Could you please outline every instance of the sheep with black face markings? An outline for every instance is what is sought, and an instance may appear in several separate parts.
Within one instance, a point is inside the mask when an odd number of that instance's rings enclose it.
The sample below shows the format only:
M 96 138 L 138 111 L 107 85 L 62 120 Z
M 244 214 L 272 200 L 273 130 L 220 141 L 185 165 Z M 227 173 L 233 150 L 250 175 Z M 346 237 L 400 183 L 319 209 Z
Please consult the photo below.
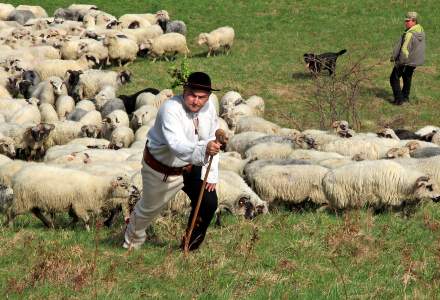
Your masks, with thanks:
M 376 208 L 399 207 L 404 203 L 416 203 L 425 198 L 430 198 L 435 200 L 440 199 L 440 187 L 428 176 L 424 173 L 412 169 L 406 168 L 399 164 L 393 161 L 383 160 L 377 161 L 364 161 L 330 170 L 322 180 L 323 189 L 331 207 L 339 209 L 350 208 L 358 208 L 366 206 L 371 206 Z
M 12 180 L 12 188 L 14 192 L 14 197 L 11 206 L 7 208 L 7 224 L 12 225 L 13 219 L 18 215 L 26 213 L 31 211 L 35 208 L 52 213 L 69 211 L 71 209 L 77 217 L 81 219 L 85 224 L 87 230 L 89 230 L 89 211 L 97 214 L 101 213 L 103 209 L 113 208 L 120 205 L 124 206 L 128 203 L 128 199 L 132 191 L 128 179 L 120 177 L 112 177 L 94 176 L 85 172 L 69 169 L 59 168 L 51 166 L 37 165 L 39 166 L 30 166 L 25 168 L 16 174 Z
M 131 39 L 118 37 L 116 34 L 107 34 L 102 44 L 108 48 L 108 54 L 109 60 L 113 61 L 117 61 L 119 68 L 123 65 L 125 66 L 135 61 L 139 50 L 137 43 Z

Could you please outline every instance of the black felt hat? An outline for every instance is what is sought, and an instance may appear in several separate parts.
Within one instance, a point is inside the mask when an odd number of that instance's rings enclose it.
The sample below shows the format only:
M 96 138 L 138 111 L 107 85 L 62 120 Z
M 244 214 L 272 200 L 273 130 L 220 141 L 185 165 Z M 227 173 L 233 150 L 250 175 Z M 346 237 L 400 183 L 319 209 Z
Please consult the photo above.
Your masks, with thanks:
M 211 87 L 211 80 L 208 74 L 207 74 L 203 72 L 192 72 L 188 77 L 187 81 L 184 83 L 184 87 L 190 88 L 192 89 L 196 89 L 208 91 L 220 91 L 217 89 L 215 89 Z

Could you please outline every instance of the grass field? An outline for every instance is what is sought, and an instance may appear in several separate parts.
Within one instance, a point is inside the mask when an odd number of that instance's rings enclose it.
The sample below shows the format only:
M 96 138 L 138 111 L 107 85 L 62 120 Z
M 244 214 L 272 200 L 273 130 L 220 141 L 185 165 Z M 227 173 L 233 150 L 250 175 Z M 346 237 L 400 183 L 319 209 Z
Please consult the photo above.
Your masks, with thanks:
M 291 298 L 386 298 L 440 298 L 440 210 L 434 203 L 423 203 L 409 219 L 398 213 L 373 214 L 366 210 L 348 212 L 342 215 L 311 211 L 293 212 L 282 210 L 249 222 L 230 216 L 225 219 L 224 228 L 211 227 L 206 242 L 198 252 L 186 258 L 176 249 L 185 224 L 185 218 L 164 221 L 154 226 L 160 241 L 149 242 L 138 252 L 126 252 L 120 248 L 122 224 L 118 223 L 112 229 L 96 228 L 90 233 L 81 228 L 46 230 L 32 216 L 21 216 L 13 230 L 0 227 L 0 296 L 18 299 L 103 298 L 117 299 L 146 298 L 182 298 L 223 299 L 248 298 L 266 299 Z M 126 13 L 152 12 L 165 8 L 173 18 L 185 21 L 189 30 L 187 40 L 193 56 L 189 60 L 191 70 L 207 71 L 221 91 L 236 90 L 246 97 L 256 94 L 263 97 L 267 104 L 266 118 L 286 126 L 296 125 L 300 129 L 318 127 L 317 115 L 308 104 L 314 96 L 314 85 L 302 62 L 302 53 L 334 51 L 346 48 L 349 52 L 338 59 L 338 69 L 342 70 L 360 59 L 367 66 L 372 66 L 370 80 L 362 86 L 359 111 L 364 130 L 375 130 L 379 124 L 389 122 L 412 129 L 428 124 L 439 126 L 440 94 L 438 66 L 440 61 L 440 8 L 437 1 L 338 1 L 334 0 L 272 1 L 127 1 L 94 1 L 102 9 L 117 16 Z M 426 64 L 415 71 L 410 105 L 396 107 L 387 102 L 392 96 L 388 81 L 392 66 L 388 61 L 393 45 L 403 31 L 403 15 L 410 10 L 418 11 L 427 35 Z M 162 61 L 154 63 L 145 59 L 139 59 L 128 68 L 134 72 L 134 82 L 123 88 L 122 93 L 132 93 L 144 87 L 168 88 L 170 81 L 167 71 L 171 63 Z M 203 57 L 207 49 L 196 46 L 197 34 L 223 25 L 230 25 L 236 30 L 236 41 L 230 56 Z M 55 8 L 69 6 L 69 1 L 34 1 L 25 4 L 43 5 L 50 15 Z M 59 223 L 66 224 L 68 218 L 60 218 Z M 15 6 L 23 2 L 11 1 Z

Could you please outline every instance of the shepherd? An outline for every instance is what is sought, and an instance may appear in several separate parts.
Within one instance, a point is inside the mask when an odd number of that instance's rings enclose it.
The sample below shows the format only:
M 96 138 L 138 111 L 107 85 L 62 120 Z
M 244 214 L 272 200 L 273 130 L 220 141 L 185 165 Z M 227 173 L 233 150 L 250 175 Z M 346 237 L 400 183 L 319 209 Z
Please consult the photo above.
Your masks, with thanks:
M 211 92 L 217 90 L 211 87 L 211 80 L 208 74 L 201 72 L 191 73 L 183 86 L 183 94 L 175 96 L 166 101 L 160 108 L 154 125 L 149 131 L 143 157 L 142 168 L 143 196 L 137 203 L 130 217 L 125 233 L 123 247 L 129 249 L 137 249 L 146 241 L 146 229 L 181 188 L 191 200 L 191 211 L 186 232 L 190 232 L 190 237 L 182 237 L 181 250 L 187 244 L 190 251 L 198 248 L 205 238 L 206 232 L 217 208 L 217 202 L 216 185 L 218 181 L 218 164 L 221 142 L 216 141 L 216 132 L 218 125 L 216 110 L 214 105 L 209 99 Z M 198 214 L 192 229 L 191 222 L 196 209 L 199 193 L 202 197 Z M 206 166 L 210 160 L 212 162 L 203 192 L 200 194 L 207 168 Z

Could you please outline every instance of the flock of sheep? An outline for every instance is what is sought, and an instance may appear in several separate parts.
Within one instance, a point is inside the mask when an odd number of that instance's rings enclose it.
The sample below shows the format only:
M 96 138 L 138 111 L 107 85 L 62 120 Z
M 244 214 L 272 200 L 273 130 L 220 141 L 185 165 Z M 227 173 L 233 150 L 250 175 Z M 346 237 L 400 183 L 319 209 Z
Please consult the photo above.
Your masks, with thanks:
M 148 130 L 153 126 L 158 109 L 164 101 L 173 96 L 173 90 L 148 88 L 129 95 L 116 95 L 120 86 L 130 81 L 131 73 L 127 70 L 117 72 L 92 68 L 113 63 L 121 65 L 132 61 L 145 50 L 153 59 L 188 52 L 185 36 L 187 27 L 182 21 L 170 20 L 168 13 L 162 10 L 154 14 L 128 14 L 117 18 L 99 10 L 94 5 L 74 5 L 56 10 L 51 19 L 41 7 L 0 5 L 0 65 L 0 211 L 6 215 L 6 223 L 12 225 L 15 216 L 31 212 L 50 228 L 55 226 L 53 218 L 56 213 L 68 212 L 74 223 L 80 220 L 89 228 L 91 214 L 103 216 L 109 226 L 121 211 L 125 219 L 142 193 L 141 162 Z M 298 204 L 310 201 L 319 206 L 340 209 L 370 206 L 377 208 L 394 207 L 428 198 L 440 200 L 440 143 L 439 128 L 428 126 L 411 135 L 411 139 L 402 139 L 390 128 L 381 129 L 378 133 L 356 133 L 343 121 L 335 122 L 330 130 L 299 130 L 281 127 L 263 118 L 265 107 L 262 97 L 254 96 L 244 100 L 238 92 L 229 91 L 219 100 L 214 93 L 209 98 L 217 107 L 219 127 L 225 130 L 230 138 L 225 152 L 220 153 L 218 194 L 219 198 L 218 219 L 224 210 L 252 219 L 255 215 L 267 213 L 271 206 L 279 202 Z M 212 32 L 199 34 L 199 44 L 208 44 L 208 56 L 222 47 L 228 52 L 233 43 L 234 31 L 229 27 L 222 27 Z M 185 213 L 190 209 L 189 200 L 183 192 L 179 192 L 164 214 Z

